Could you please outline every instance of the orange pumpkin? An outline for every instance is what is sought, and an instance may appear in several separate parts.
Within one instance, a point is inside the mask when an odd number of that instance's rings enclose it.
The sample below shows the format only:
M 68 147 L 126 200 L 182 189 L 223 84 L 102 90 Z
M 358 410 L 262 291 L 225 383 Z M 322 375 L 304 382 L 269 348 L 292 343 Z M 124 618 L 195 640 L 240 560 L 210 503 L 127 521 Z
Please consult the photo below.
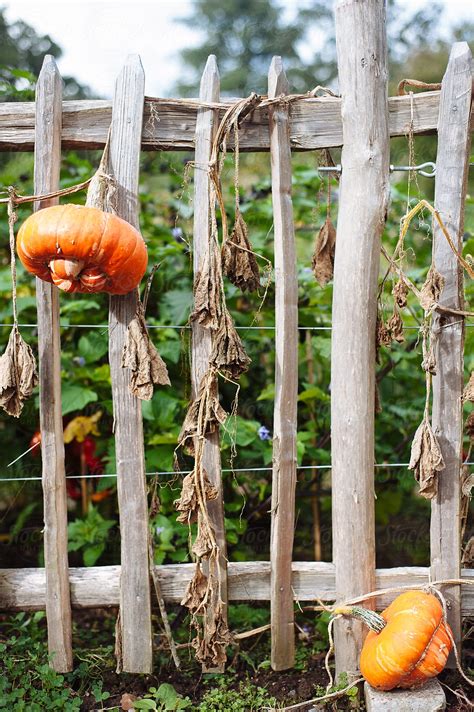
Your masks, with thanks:
M 420 686 L 443 670 L 452 647 L 451 639 L 448 633 L 449 627 L 444 619 L 442 607 L 437 597 L 417 590 L 403 592 L 380 615 L 362 608 L 351 608 L 349 613 L 365 621 L 371 629 L 366 637 L 361 654 L 360 667 L 362 674 L 372 687 L 382 690 L 390 690 L 394 688 L 410 688 Z M 336 612 L 346 613 L 347 609 L 336 609 Z
M 137 287 L 145 272 L 147 264 L 147 250 L 144 240 L 138 231 L 123 219 L 95 208 L 76 205 L 59 205 L 46 208 L 32 214 L 23 224 L 18 232 L 17 248 L 20 259 L 27 270 L 45 281 L 52 282 L 61 289 L 67 292 L 107 292 L 111 294 L 125 294 Z

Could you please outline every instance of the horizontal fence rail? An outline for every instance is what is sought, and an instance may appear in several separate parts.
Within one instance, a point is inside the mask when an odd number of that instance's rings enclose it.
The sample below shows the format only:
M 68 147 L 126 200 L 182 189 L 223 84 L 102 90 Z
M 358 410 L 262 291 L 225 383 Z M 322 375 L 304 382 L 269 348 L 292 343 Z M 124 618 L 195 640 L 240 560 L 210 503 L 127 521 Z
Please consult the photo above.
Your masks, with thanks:
M 71 603 L 74 608 L 118 607 L 120 599 L 120 566 L 100 566 L 83 568 L 70 568 Z M 45 605 L 45 572 L 43 568 L 0 569 L 0 599 L 3 607 L 9 610 L 43 610 Z M 318 599 L 325 602 L 335 601 L 335 565 L 328 562 L 292 562 L 292 585 L 294 602 L 314 602 Z M 252 562 L 228 562 L 228 595 L 230 601 L 269 601 L 271 597 L 270 579 L 271 563 L 267 561 Z M 195 571 L 195 564 L 184 563 L 155 566 L 165 602 L 179 604 Z M 376 589 L 423 586 L 429 583 L 429 569 L 425 567 L 398 567 L 386 569 L 376 569 Z M 462 613 L 465 618 L 474 615 L 474 586 L 466 585 L 462 587 Z M 382 608 L 389 604 L 397 594 L 386 593 L 376 599 L 376 608 Z M 464 569 L 461 576 L 467 580 L 474 578 L 474 569 Z
M 197 114 L 200 100 L 174 100 L 160 99 L 152 101 L 145 99 L 142 136 L 142 150 L 153 150 L 194 151 Z M 341 99 L 332 97 L 296 99 L 291 103 L 289 124 L 290 144 L 292 150 L 310 150 L 342 146 Z M 89 149 L 104 148 L 112 114 L 112 102 L 101 100 L 63 101 L 62 148 Z M 437 128 L 440 96 L 440 91 L 432 91 L 413 95 L 413 101 L 407 96 L 397 96 L 389 98 L 389 130 L 392 137 L 405 136 L 410 125 L 413 106 L 413 130 L 414 134 L 435 132 Z M 34 104 L 25 102 L 0 103 L 0 151 L 33 151 L 35 117 Z M 257 109 L 242 122 L 239 148 L 243 151 L 270 151 L 269 118 L 269 109 Z M 214 104 L 219 110 L 219 120 L 235 99 Z M 233 139 L 229 139 L 229 147 L 233 147 Z

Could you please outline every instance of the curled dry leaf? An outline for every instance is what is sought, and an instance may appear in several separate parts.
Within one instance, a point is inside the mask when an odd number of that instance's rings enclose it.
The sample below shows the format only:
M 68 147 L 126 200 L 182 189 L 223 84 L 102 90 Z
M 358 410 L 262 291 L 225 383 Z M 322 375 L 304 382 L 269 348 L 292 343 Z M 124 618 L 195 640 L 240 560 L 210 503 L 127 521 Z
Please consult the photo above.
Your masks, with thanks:
M 433 265 L 432 265 L 429 270 L 427 277 L 422 287 L 420 295 L 420 304 L 425 311 L 429 311 L 438 301 L 444 287 L 445 281 L 444 277 L 439 273 Z
M 248 229 L 239 209 L 236 213 L 235 225 L 230 237 L 224 243 L 222 247 L 222 264 L 224 273 L 232 283 L 244 292 L 247 290 L 251 292 L 257 290 L 260 285 L 260 274 L 257 261 L 248 237 Z
M 438 488 L 438 475 L 445 467 L 444 461 L 438 441 L 432 429 L 428 419 L 425 415 L 415 434 L 412 444 L 409 468 L 414 471 L 415 477 L 420 487 L 419 492 L 424 498 L 431 499 L 436 496 Z
M 198 486 L 202 489 L 202 482 L 197 483 L 195 470 L 184 477 L 180 498 L 174 502 L 175 509 L 180 513 L 177 517 L 177 521 L 187 524 L 197 521 L 198 509 L 199 509 Z M 202 478 L 204 481 L 204 497 L 205 501 L 210 501 L 216 499 L 218 495 L 217 489 L 213 486 L 209 480 L 206 470 L 203 467 L 202 474 Z
M 129 387 L 130 392 L 135 396 L 143 400 L 149 400 L 153 397 L 153 385 L 171 385 L 168 374 L 167 368 L 159 353 L 149 337 L 145 322 L 142 305 L 139 303 L 136 314 L 128 326 L 126 339 L 122 354 L 122 367 L 130 369 L 131 373 Z
M 181 605 L 187 607 L 193 615 L 198 615 L 201 608 L 204 602 L 208 588 L 208 577 L 203 573 L 199 561 L 196 565 L 195 573 L 188 585 L 184 596 L 181 602 Z M 201 611 L 202 614 L 205 611 Z
M 320 286 L 324 287 L 333 277 L 336 237 L 336 230 L 329 216 L 328 216 L 320 230 L 316 239 L 315 247 L 312 260 L 312 269 L 315 277 Z
M 466 420 L 465 427 L 465 432 L 474 443 L 474 411 L 472 411 L 469 415 Z
M 399 308 L 403 308 L 407 306 L 407 302 L 408 288 L 405 282 L 400 279 L 394 286 L 392 292 L 396 303 Z
M 463 396 L 462 397 L 464 402 L 468 401 L 473 402 L 474 402 L 474 371 L 472 371 L 470 377 L 470 379 L 463 392 Z
M 220 257 L 216 246 L 211 244 L 202 265 L 201 269 L 196 275 L 194 283 L 194 308 L 189 320 L 200 323 L 204 327 L 216 330 L 219 325 L 222 312 L 221 299 L 221 288 L 219 274 L 221 277 L 221 268 L 219 262 Z
M 398 311 L 395 307 L 392 315 L 387 324 L 387 327 L 390 333 L 391 339 L 396 341 L 400 343 L 404 341 L 403 325 L 403 321 Z
M 464 552 L 462 558 L 462 566 L 466 568 L 474 568 L 474 535 L 468 541 L 464 549 Z
M 198 529 L 196 538 L 192 546 L 192 552 L 197 558 L 199 560 L 205 557 L 209 557 L 214 550 L 216 545 L 215 542 L 215 534 L 208 518 L 204 516 L 200 509 L 198 511 Z
M 248 370 L 251 360 L 248 356 L 244 348 L 241 340 L 235 328 L 233 320 L 226 307 L 225 309 L 218 330 L 215 335 L 213 341 L 213 348 L 210 357 L 210 365 L 223 372 L 225 376 L 231 379 L 238 379 L 242 373 Z
M 471 473 L 467 465 L 463 465 L 461 472 L 461 492 L 464 498 L 470 498 L 472 495 L 472 491 L 474 488 L 474 473 Z
M 381 317 L 377 319 L 377 347 L 384 346 L 390 346 L 392 341 L 392 337 L 390 331 L 390 330 Z
M 206 373 L 201 382 L 198 397 L 190 404 L 178 438 L 178 444 L 186 449 L 190 454 L 194 454 L 194 439 L 197 435 L 201 435 L 205 436 L 216 431 L 220 424 L 224 423 L 228 415 L 219 402 L 218 387 L 217 378 L 209 373 Z
M 22 411 L 24 403 L 31 395 L 34 388 L 37 384 L 38 378 L 35 358 L 30 346 L 23 339 L 15 325 L 11 332 L 7 346 L 3 354 L 0 358 L 0 405 L 10 416 L 19 417 Z
M 222 601 L 212 610 L 212 616 L 206 622 L 206 626 L 203 632 L 203 637 L 199 635 L 191 642 L 196 651 L 196 659 L 204 665 L 209 667 L 225 665 L 227 657 L 226 652 L 226 647 L 234 642 L 233 637 L 228 627 L 224 617 Z

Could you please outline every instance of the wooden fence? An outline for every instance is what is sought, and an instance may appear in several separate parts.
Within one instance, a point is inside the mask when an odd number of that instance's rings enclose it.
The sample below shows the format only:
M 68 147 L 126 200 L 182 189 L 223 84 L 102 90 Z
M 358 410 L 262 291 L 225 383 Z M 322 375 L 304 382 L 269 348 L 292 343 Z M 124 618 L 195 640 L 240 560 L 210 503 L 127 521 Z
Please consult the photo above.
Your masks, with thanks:
M 244 119 L 240 132 L 240 150 L 271 152 L 275 250 L 276 352 L 272 526 L 269 562 L 227 562 L 218 433 L 207 438 L 205 456 L 219 494 L 209 511 L 220 548 L 219 570 L 224 601 L 271 601 L 272 668 L 285 669 L 294 665 L 294 601 L 339 601 L 379 588 L 425 584 L 430 579 L 474 578 L 474 570 L 460 570 L 460 476 L 462 452 L 463 322 L 444 313 L 436 316 L 439 338 L 439 370 L 434 383 L 434 422 L 446 464 L 431 514 L 431 567 L 376 569 L 374 525 L 374 397 L 376 294 L 381 236 L 388 204 L 390 137 L 405 135 L 410 124 L 414 134 L 438 132 L 435 203 L 458 248 L 462 249 L 463 213 L 469 156 L 471 89 L 471 54 L 465 42 L 453 46 L 441 90 L 387 98 L 387 72 L 383 4 L 345 1 L 337 5 L 336 20 L 341 98 L 329 96 L 300 98 L 256 109 Z M 45 568 L 0 570 L 0 607 L 7 610 L 46 609 L 52 666 L 64 672 L 72 669 L 71 608 L 120 606 L 119 627 L 124 672 L 149 672 L 152 668 L 152 645 L 147 505 L 140 402 L 128 392 L 126 372 L 119 363 L 125 332 L 136 308 L 136 294 L 110 298 L 109 339 L 115 426 L 121 541 L 121 566 L 68 568 L 66 496 L 61 408 L 59 297 L 58 289 L 38 280 L 37 288 L 43 478 Z M 296 262 L 291 194 L 291 152 L 343 146 L 334 291 L 332 350 L 332 453 L 334 562 L 292 562 L 296 473 L 297 358 L 298 330 Z M 61 79 L 53 59 L 46 56 L 38 82 L 35 103 L 0 103 L 0 151 L 33 151 L 35 155 L 35 191 L 42 194 L 58 187 L 61 149 L 103 147 L 111 125 L 110 166 L 118 182 L 118 214 L 138 226 L 138 179 L 140 150 L 194 151 L 197 164 L 207 164 L 216 123 L 234 100 L 219 101 L 219 76 L 215 58 L 210 56 L 202 78 L 200 100 L 204 107 L 193 101 L 149 100 L 144 95 L 144 73 L 138 56 L 130 56 L 117 78 L 113 101 L 61 101 Z M 446 277 L 443 305 L 462 309 L 462 276 L 453 255 L 435 229 L 433 246 L 435 267 Z M 209 238 L 209 180 L 207 171 L 195 172 L 194 271 L 198 269 Z M 363 633 L 358 624 L 339 622 L 336 633 L 337 671 L 355 671 Z M 194 564 L 155 566 L 165 602 L 180 602 L 194 571 Z M 449 604 L 449 618 L 459 645 L 462 616 L 474 615 L 474 591 L 471 586 L 444 588 Z M 209 332 L 194 324 L 192 350 L 192 380 L 195 393 L 212 348 Z M 289 93 L 281 58 L 274 58 L 269 73 L 268 96 L 278 98 Z M 373 604 L 382 607 L 394 596 L 383 594 Z M 152 111 L 160 120 L 149 121 Z

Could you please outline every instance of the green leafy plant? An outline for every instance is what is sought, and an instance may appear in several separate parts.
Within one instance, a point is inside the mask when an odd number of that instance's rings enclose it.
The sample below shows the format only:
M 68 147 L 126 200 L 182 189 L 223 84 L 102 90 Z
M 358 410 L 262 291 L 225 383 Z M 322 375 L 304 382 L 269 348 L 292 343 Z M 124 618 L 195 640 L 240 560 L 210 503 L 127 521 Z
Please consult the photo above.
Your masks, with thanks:
M 88 513 L 84 519 L 77 519 L 68 525 L 68 551 L 82 551 L 84 565 L 89 566 L 93 566 L 97 561 L 105 550 L 110 529 L 116 524 L 114 520 L 104 519 L 99 512 L 94 506 L 90 506 Z
M 216 686 L 205 694 L 197 708 L 198 712 L 221 712 L 224 710 L 227 712 L 256 712 L 262 709 L 263 706 L 272 707 L 276 706 L 277 702 L 275 698 L 268 695 L 267 691 L 263 688 L 255 685 L 248 681 L 241 681 L 236 689 L 230 689 L 226 680 L 219 679 Z
M 183 698 L 174 688 L 170 683 L 163 683 L 157 688 L 151 687 L 148 694 L 133 703 L 135 709 L 151 710 L 155 710 L 159 712 L 179 712 L 190 708 L 192 704 L 188 697 Z

